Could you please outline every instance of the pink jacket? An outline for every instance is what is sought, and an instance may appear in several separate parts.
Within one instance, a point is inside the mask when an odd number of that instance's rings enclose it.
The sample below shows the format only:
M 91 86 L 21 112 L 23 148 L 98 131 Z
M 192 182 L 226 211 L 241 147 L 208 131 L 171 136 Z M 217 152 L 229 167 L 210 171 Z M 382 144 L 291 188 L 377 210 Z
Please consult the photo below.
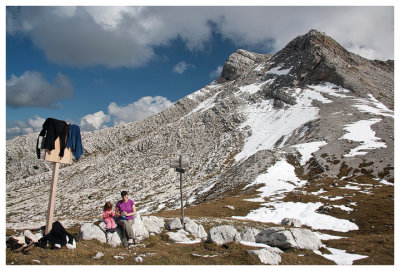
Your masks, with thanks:
M 114 212 L 111 210 L 107 211 L 103 211 L 103 217 L 104 221 L 113 219 L 114 215 Z

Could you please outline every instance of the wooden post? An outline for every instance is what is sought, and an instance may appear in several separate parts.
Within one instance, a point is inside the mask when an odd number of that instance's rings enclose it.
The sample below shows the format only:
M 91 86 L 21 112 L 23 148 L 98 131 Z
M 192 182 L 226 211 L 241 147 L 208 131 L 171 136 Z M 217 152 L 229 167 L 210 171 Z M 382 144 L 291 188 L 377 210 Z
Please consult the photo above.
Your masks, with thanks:
M 180 186 L 181 202 L 181 210 L 182 222 L 181 220 L 182 224 L 184 230 L 185 229 L 184 214 L 183 198 L 182 185 L 182 172 L 180 172 Z M 180 164 L 180 168 L 182 168 L 182 156 L 181 154 L 179 160 Z
M 59 164 L 61 163 L 55 162 L 54 163 L 52 181 L 50 188 L 49 204 L 48 206 L 47 219 L 45 231 L 45 235 L 49 233 L 52 227 L 55 201 L 56 189 L 58 178 Z

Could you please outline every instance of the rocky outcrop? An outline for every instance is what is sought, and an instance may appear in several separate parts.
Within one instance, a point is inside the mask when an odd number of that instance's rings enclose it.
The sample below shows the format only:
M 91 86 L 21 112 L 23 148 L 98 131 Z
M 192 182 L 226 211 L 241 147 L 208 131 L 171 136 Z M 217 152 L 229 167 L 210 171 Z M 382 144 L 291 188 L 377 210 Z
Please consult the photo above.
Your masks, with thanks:
M 370 92 L 391 109 L 395 108 L 393 96 L 394 90 L 393 80 L 393 61 L 374 61 L 368 60 L 348 51 L 342 46 L 330 37 L 316 30 L 310 30 L 307 34 L 299 36 L 291 41 L 280 51 L 275 54 L 270 61 L 277 63 L 270 67 L 278 65 L 283 69 L 291 67 L 292 77 L 282 77 L 274 83 L 279 84 L 279 88 L 283 87 L 302 87 L 314 84 L 318 84 L 322 81 L 326 82 L 330 82 L 351 90 L 360 95 L 366 97 Z
M 312 231 L 308 229 L 298 228 L 294 228 L 286 229 L 283 227 L 273 227 L 262 231 L 255 237 L 256 242 L 265 244 L 283 249 L 294 248 L 302 249 L 317 250 L 323 246 L 320 240 Z
M 256 255 L 260 260 L 263 264 L 276 265 L 277 265 L 281 262 L 281 258 L 280 254 L 281 254 L 284 252 L 277 248 L 267 247 L 269 248 L 265 248 L 258 250 L 248 250 L 248 253 L 251 255 Z
M 219 245 L 224 245 L 222 244 L 233 242 L 233 241 L 238 242 L 240 241 L 240 235 L 235 228 L 229 225 L 222 225 L 224 226 L 219 226 L 211 228 L 207 240 L 210 242 L 215 243 Z
M 242 74 L 252 66 L 255 62 L 257 58 L 255 54 L 249 52 L 244 50 L 238 50 L 238 51 L 230 56 L 224 65 L 222 70 L 221 77 L 222 78 L 226 80 L 233 80 L 237 78 L 238 76 Z
M 283 220 L 282 218 L 281 225 L 283 225 L 297 227 L 301 227 L 302 225 L 301 221 L 297 219 L 291 218 L 284 218 Z
M 163 218 L 159 217 L 151 216 L 145 216 L 141 218 L 145 227 L 150 234 L 157 234 L 161 233 L 165 223 Z
M 254 228 L 247 227 L 242 231 L 240 233 L 240 237 L 241 241 L 250 242 L 256 242 L 255 236 L 257 236 L 258 235 L 260 231 L 259 230 Z

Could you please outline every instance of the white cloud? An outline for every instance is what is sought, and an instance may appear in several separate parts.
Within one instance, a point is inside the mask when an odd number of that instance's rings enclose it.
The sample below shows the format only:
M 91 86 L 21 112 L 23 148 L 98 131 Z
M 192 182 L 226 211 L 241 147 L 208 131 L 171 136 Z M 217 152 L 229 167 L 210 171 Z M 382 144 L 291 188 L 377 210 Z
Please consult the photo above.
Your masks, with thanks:
M 58 73 L 53 83 L 47 81 L 42 73 L 33 71 L 27 71 L 19 77 L 12 74 L 10 78 L 6 83 L 6 104 L 15 108 L 28 106 L 35 107 L 51 107 L 63 98 L 71 98 L 73 94 L 74 89 L 70 81 L 65 75 Z
M 110 103 L 108 107 L 108 114 L 105 114 L 102 110 L 92 114 L 88 114 L 81 118 L 80 127 L 82 131 L 91 131 L 109 127 L 105 124 L 112 121 L 114 125 L 120 125 L 125 124 L 131 122 L 142 120 L 150 116 L 160 112 L 173 104 L 173 103 L 164 97 L 158 96 L 154 97 L 146 96 L 132 103 L 125 106 L 120 106 L 114 102 Z
M 42 128 L 42 126 L 45 121 L 45 119 L 36 115 L 32 118 L 29 118 L 26 122 L 22 121 L 13 121 L 8 124 L 7 123 L 6 132 L 6 139 L 10 139 L 14 137 L 30 133 L 36 132 L 40 132 Z
M 103 123 L 106 123 L 110 121 L 110 116 L 106 114 L 105 115 L 103 111 L 98 111 L 98 112 L 91 114 L 85 115 L 85 116 L 81 118 L 80 125 L 80 129 L 83 131 L 89 131 L 96 130 L 98 129 L 108 127 Z
M 220 76 L 222 72 L 223 66 L 221 65 L 219 65 L 215 70 L 210 73 L 210 77 L 212 78 L 216 78 Z
M 364 58 L 371 59 L 375 59 L 379 53 L 375 51 L 376 50 L 370 48 L 366 48 L 363 46 L 359 44 L 353 44 L 351 47 L 347 48 L 347 50 L 354 53 L 364 57 Z
M 130 122 L 142 120 L 150 116 L 160 112 L 173 104 L 173 103 L 164 97 L 158 96 L 154 97 L 146 96 L 132 103 L 125 106 L 120 106 L 113 102 L 109 104 L 108 108 L 108 112 L 114 121 L 114 125 L 118 125 L 123 124 Z
M 188 63 L 185 62 L 185 61 L 181 61 L 173 67 L 173 71 L 174 73 L 183 74 L 186 70 L 190 68 L 194 68 L 195 66 L 195 65 Z
M 368 58 L 393 59 L 394 51 L 394 8 L 389 6 L 385 7 L 373 6 L 366 7 L 352 6 L 332 7 L 328 6 L 314 7 L 305 6 L 299 7 L 290 6 L 218 7 L 166 7 L 119 7 L 7 7 L 7 33 L 13 35 L 21 34 L 29 36 L 37 47 L 43 50 L 47 58 L 53 62 L 75 66 L 84 66 L 101 65 L 109 67 L 134 67 L 144 65 L 156 56 L 154 48 L 158 46 L 168 46 L 176 39 L 181 39 L 189 50 L 203 50 L 212 39 L 212 31 L 246 49 L 256 49 L 262 53 L 272 53 L 280 49 L 295 37 L 306 33 L 311 29 L 317 29 L 332 37 L 347 48 L 358 46 L 366 49 L 358 52 L 368 54 Z

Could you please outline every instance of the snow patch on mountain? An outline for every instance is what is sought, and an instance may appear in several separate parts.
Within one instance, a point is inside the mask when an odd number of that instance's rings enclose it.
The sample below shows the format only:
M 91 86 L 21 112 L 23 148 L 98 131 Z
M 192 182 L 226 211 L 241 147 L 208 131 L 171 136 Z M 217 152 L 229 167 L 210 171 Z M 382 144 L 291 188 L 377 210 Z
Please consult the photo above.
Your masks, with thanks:
M 315 251 L 313 252 L 335 262 L 338 265 L 352 265 L 355 260 L 358 260 L 369 257 L 364 255 L 352 254 L 346 253 L 346 250 L 342 250 L 326 247 L 331 253 L 332 254 L 323 254 L 319 251 Z
M 316 210 L 324 204 L 320 202 L 311 202 L 307 203 L 297 202 L 273 202 L 271 203 L 267 203 L 261 204 L 266 207 L 263 207 L 252 211 L 246 216 L 241 217 L 237 216 L 233 218 L 239 219 L 256 221 L 270 223 L 280 224 L 283 218 L 292 218 L 300 220 L 303 224 L 315 229 L 326 230 L 330 230 L 342 232 L 346 232 L 359 229 L 356 224 L 344 219 L 340 219 L 324 214 L 317 213 Z
M 321 84 L 317 85 L 311 85 L 309 86 L 310 88 L 319 92 L 327 94 L 335 97 L 344 98 L 348 98 L 348 96 L 343 93 L 350 93 L 350 91 L 348 90 L 331 83 L 326 82 L 326 83 Z
M 356 122 L 352 124 L 346 125 L 344 129 L 348 132 L 340 138 L 345 139 L 353 141 L 362 142 L 362 144 L 355 148 L 350 151 L 345 157 L 352 157 L 358 155 L 364 155 L 369 153 L 361 150 L 367 150 L 379 148 L 386 148 L 386 144 L 383 142 L 379 142 L 381 139 L 375 136 L 375 131 L 372 130 L 371 126 L 376 123 L 381 121 L 381 119 L 374 118 L 369 120 L 361 120 Z
M 282 71 L 282 67 L 280 65 L 278 66 L 273 68 L 268 71 L 267 74 L 271 74 L 280 76 L 287 75 L 288 75 L 293 67 L 287 68 L 289 69 L 283 69 Z
M 371 94 L 369 94 L 369 99 L 364 99 L 360 98 L 354 99 L 357 103 L 353 106 L 360 110 L 360 112 L 364 112 L 382 116 L 385 116 L 394 118 L 394 112 L 386 107 L 385 105 L 380 102 Z
M 283 218 L 292 218 L 299 219 L 302 223 L 315 229 L 324 229 L 345 232 L 353 230 L 358 230 L 358 226 L 351 222 L 343 219 L 339 219 L 323 214 L 318 213 L 315 211 L 324 204 L 320 202 L 311 202 L 307 203 L 297 202 L 280 202 L 279 200 L 285 197 L 286 194 L 300 188 L 305 185 L 308 181 L 299 179 L 295 173 L 295 168 L 285 160 L 281 159 L 272 166 L 268 168 L 266 173 L 260 175 L 252 182 L 244 188 L 255 185 L 265 184 L 256 191 L 260 192 L 258 199 L 251 199 L 251 201 L 264 202 L 261 208 L 251 211 L 247 216 L 235 216 L 232 218 L 280 224 Z M 314 143 L 300 144 L 295 146 L 302 155 L 302 162 L 307 161 L 312 153 L 318 151 L 320 147 L 325 145 L 327 142 L 312 142 Z M 324 192 L 325 191 L 318 191 L 317 195 Z M 264 200 L 268 196 L 268 203 Z
M 316 142 L 313 142 L 301 144 L 294 145 L 293 147 L 297 149 L 297 150 L 301 155 L 300 165 L 305 165 L 307 161 L 311 158 L 313 153 L 317 151 L 323 146 L 327 144 L 327 142 L 325 141 L 320 141 Z
M 284 198 L 284 194 L 289 192 L 293 190 L 306 184 L 306 181 L 300 179 L 296 176 L 294 167 L 286 161 L 282 159 L 269 168 L 265 174 L 260 175 L 251 183 L 244 188 L 255 185 L 262 184 L 265 185 L 257 190 L 257 191 L 261 192 L 260 198 L 269 197 L 269 200 Z
M 249 130 L 250 135 L 247 139 L 243 150 L 235 156 L 235 160 L 238 161 L 247 158 L 261 150 L 273 149 L 277 141 L 281 138 L 286 136 L 306 123 L 317 118 L 319 110 L 317 107 L 312 106 L 313 101 L 318 101 L 324 103 L 328 103 L 332 102 L 321 94 L 320 89 L 324 92 L 335 93 L 343 90 L 335 90 L 333 85 L 313 86 L 317 90 L 309 89 L 303 89 L 297 88 L 291 91 L 296 99 L 296 104 L 288 108 L 282 109 L 275 109 L 273 105 L 273 100 L 265 100 L 260 103 L 254 104 L 249 104 L 243 107 L 241 111 L 246 117 L 246 121 L 239 127 L 243 130 Z

